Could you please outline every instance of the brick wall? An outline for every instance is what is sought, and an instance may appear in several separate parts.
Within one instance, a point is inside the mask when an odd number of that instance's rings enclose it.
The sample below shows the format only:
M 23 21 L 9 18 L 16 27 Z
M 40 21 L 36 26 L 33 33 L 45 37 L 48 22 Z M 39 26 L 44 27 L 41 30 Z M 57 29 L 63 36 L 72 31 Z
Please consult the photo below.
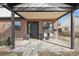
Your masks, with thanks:
M 11 34 L 11 20 L 5 19 L 7 20 L 3 19 L 1 20 L 0 18 L 0 37 L 2 38 L 8 36 L 12 35 Z M 21 30 L 15 30 L 15 37 L 18 38 L 23 38 L 27 32 L 26 28 L 27 24 L 25 23 L 28 21 L 21 19 L 23 20 L 18 20 L 21 21 Z
M 28 21 L 24 20 L 20 20 L 21 22 L 21 30 L 15 30 L 15 34 L 17 38 L 23 38 L 27 32 L 26 28 L 27 24 L 25 23 Z
M 46 21 L 48 20 L 36 19 L 22 19 L 18 20 L 21 21 L 21 30 L 15 30 L 15 37 L 18 38 L 22 38 L 26 36 L 27 32 L 27 21 L 39 21 L 39 33 L 40 33 L 44 30 L 42 28 L 42 24 L 45 20 Z M 3 19 L 1 20 L 0 18 L 0 37 L 3 37 L 9 35 L 7 36 L 11 35 L 11 20 L 9 19 Z M 49 20 L 47 21 L 51 21 L 53 20 Z M 4 25 L 3 26 L 3 24 L 4 24 Z

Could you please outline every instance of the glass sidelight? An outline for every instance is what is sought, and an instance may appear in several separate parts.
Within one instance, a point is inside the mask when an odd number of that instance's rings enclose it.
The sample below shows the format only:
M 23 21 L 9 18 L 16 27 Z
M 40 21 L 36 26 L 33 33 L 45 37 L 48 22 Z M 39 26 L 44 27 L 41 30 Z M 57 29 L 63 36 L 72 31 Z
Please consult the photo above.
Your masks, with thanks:
M 53 37 L 53 33 L 54 35 L 53 30 L 53 24 L 50 22 L 43 22 L 43 28 L 44 38 L 48 39 L 49 38 Z

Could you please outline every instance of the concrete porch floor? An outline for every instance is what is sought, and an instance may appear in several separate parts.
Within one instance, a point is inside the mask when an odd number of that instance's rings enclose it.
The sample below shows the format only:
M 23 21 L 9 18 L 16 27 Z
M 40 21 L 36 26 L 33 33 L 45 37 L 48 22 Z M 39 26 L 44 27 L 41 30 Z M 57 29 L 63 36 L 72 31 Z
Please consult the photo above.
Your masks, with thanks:
M 44 40 L 32 39 L 20 41 L 18 41 L 20 42 L 16 41 L 16 46 L 14 50 L 13 48 L 13 51 L 18 52 L 24 52 L 23 55 L 28 55 L 26 56 L 31 55 L 38 55 L 38 52 L 41 51 L 71 51 L 70 47 L 65 43 L 62 41 L 58 39 L 51 39 L 51 38 L 48 40 Z
M 57 54 L 61 54 L 62 53 L 63 56 L 64 51 L 65 53 L 70 53 L 71 56 L 74 53 L 74 51 L 78 51 L 76 53 L 78 53 L 79 56 L 79 53 L 78 52 L 79 52 L 79 49 L 78 50 L 77 49 L 74 49 L 72 50 L 72 49 L 70 49 L 70 45 L 67 44 L 67 43 L 60 39 L 54 39 L 54 38 L 50 38 L 49 40 L 46 40 L 44 39 L 44 40 L 38 40 L 38 39 L 29 39 L 29 40 L 17 40 L 15 42 L 17 44 L 15 45 L 16 46 L 15 49 L 12 50 L 11 49 L 10 50 L 8 46 L 0 46 L 0 51 L 6 51 L 6 52 L 22 52 L 23 54 L 22 54 L 23 56 L 38 56 L 40 54 L 40 52 L 43 52 L 44 55 L 48 54 L 48 50 L 49 52 L 52 53 L 52 52 Z M 77 55 L 77 54 L 76 55 Z

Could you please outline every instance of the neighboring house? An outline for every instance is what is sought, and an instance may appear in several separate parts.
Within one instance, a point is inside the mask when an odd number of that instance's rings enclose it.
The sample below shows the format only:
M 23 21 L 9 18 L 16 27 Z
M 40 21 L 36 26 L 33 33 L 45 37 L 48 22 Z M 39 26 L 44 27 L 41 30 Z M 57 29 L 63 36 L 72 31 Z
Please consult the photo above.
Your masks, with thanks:
M 63 23 L 62 25 L 61 23 L 61 28 L 62 32 L 71 32 L 71 20 L 70 15 Z M 79 32 L 79 16 L 74 16 L 74 19 L 75 23 L 74 21 L 75 29 L 74 27 L 75 31 L 75 32 Z

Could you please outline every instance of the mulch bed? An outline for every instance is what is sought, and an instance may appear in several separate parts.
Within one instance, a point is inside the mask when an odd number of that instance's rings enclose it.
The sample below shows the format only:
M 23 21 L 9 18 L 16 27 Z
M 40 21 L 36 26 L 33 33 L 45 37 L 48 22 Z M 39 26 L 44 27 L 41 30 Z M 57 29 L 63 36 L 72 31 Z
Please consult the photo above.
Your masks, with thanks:
M 0 50 L 0 56 L 22 56 L 22 52 L 1 52 Z
M 79 51 L 51 51 L 53 52 L 47 51 L 39 51 L 38 54 L 40 56 L 79 56 Z

